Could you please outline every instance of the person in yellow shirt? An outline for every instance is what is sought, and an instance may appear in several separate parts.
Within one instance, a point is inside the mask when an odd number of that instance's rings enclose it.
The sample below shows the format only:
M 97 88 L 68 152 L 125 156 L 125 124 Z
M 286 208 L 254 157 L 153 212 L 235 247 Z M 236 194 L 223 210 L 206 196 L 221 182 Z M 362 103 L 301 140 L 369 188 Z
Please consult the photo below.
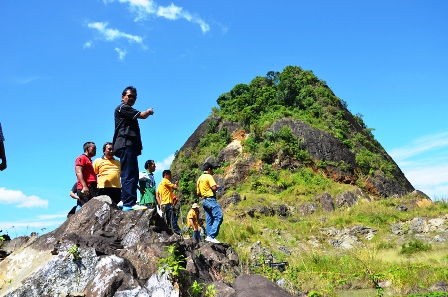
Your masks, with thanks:
M 109 196 L 114 203 L 117 204 L 121 201 L 121 193 L 120 170 L 120 161 L 114 158 L 113 144 L 110 142 L 106 142 L 103 146 L 103 151 L 104 155 L 100 158 L 96 159 L 93 163 L 93 168 L 96 175 L 97 173 L 97 179 L 98 195 L 105 195 Z
M 162 174 L 163 178 L 161 182 L 159 183 L 156 196 L 158 204 L 159 204 L 163 213 L 164 213 L 167 224 L 170 226 L 174 233 L 180 235 L 181 231 L 179 227 L 177 221 L 177 217 L 174 208 L 175 203 L 174 198 L 175 196 L 173 192 L 174 189 L 178 189 L 177 180 L 175 183 L 171 183 L 171 170 L 164 170 Z
M 223 220 L 223 216 L 221 208 L 216 199 L 216 192 L 220 187 L 215 181 L 212 175 L 213 165 L 207 162 L 202 165 L 203 174 L 199 178 L 197 182 L 197 195 L 202 198 L 202 205 L 204 209 L 206 216 L 206 230 L 207 236 L 205 239 L 205 241 L 216 243 L 221 243 L 215 238 L 218 236 L 221 224 Z
M 192 238 L 196 240 L 196 242 L 200 242 L 201 240 L 201 229 L 202 229 L 199 224 L 199 205 L 196 203 L 194 203 L 191 208 L 187 215 L 187 226 L 193 229 L 193 234 Z

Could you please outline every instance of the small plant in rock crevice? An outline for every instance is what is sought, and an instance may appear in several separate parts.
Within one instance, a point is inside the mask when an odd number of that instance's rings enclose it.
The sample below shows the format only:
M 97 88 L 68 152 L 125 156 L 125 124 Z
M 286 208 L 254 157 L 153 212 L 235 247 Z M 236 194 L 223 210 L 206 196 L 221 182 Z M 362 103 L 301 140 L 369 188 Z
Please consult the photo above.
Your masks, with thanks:
M 216 296 L 216 290 L 214 288 L 214 284 L 210 284 L 212 285 L 209 285 L 205 288 L 206 290 L 204 294 L 204 297 L 212 297 Z
M 199 297 L 203 290 L 202 285 L 203 284 L 199 283 L 195 280 L 191 286 L 191 293 L 193 297 Z
M 76 245 L 75 245 L 71 247 L 67 252 L 73 256 L 73 261 L 79 260 L 81 258 L 79 252 L 78 246 Z
M 167 247 L 167 249 L 164 253 L 167 257 L 159 259 L 158 268 L 158 273 L 161 275 L 167 273 L 173 277 L 177 279 L 180 275 L 181 271 L 186 269 L 183 266 L 185 260 L 185 256 L 179 254 L 176 248 L 176 244 L 172 244 L 172 245 Z

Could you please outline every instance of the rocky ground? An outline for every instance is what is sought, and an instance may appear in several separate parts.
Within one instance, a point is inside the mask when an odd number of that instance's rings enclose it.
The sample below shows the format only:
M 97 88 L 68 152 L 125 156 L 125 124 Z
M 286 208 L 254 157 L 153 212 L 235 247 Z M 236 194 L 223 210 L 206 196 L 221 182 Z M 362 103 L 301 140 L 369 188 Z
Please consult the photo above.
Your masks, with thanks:
M 215 292 L 215 296 L 233 296 L 237 297 L 254 296 L 292 296 L 276 284 L 259 275 L 244 274 L 239 262 L 239 257 L 229 245 L 208 243 L 198 245 L 190 239 L 184 239 L 172 233 L 155 211 L 141 211 L 123 212 L 109 201 L 108 197 L 101 196 L 90 201 L 76 214 L 72 216 L 56 230 L 42 236 L 20 237 L 6 242 L 2 248 L 4 258 L 0 263 L 0 296 L 12 297 L 49 296 L 86 296 L 90 297 L 103 296 L 193 296 L 192 287 L 195 281 L 201 285 L 203 295 L 207 287 Z M 167 257 L 166 248 L 173 245 L 176 247 L 176 257 L 185 258 L 182 264 L 184 268 L 177 277 L 168 273 L 158 274 L 159 259 Z M 74 249 L 75 244 L 79 250 Z

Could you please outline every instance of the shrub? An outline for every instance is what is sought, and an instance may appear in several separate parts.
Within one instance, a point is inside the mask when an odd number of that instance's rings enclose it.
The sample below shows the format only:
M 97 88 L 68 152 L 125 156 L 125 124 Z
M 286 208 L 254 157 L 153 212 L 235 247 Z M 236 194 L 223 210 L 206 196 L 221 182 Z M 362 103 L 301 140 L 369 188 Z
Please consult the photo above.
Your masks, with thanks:
M 419 252 L 427 251 L 432 250 L 432 248 L 431 244 L 427 243 L 423 243 L 423 242 L 419 240 L 415 240 L 408 243 L 408 245 L 404 244 L 403 244 L 401 249 L 400 254 L 406 254 L 408 255 L 413 254 Z

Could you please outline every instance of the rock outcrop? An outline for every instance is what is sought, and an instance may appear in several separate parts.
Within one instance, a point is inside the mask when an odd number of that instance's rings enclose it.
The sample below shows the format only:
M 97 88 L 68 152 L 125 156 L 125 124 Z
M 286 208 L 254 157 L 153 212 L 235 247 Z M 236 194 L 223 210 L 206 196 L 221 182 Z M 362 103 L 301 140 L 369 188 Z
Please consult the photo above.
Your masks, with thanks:
M 355 154 L 340 140 L 328 132 L 317 129 L 304 122 L 288 118 L 283 118 L 274 122 L 264 133 L 276 133 L 284 127 L 288 127 L 296 138 L 300 140 L 300 149 L 306 150 L 313 159 L 314 164 L 326 164 L 323 172 L 330 178 L 340 183 L 356 184 L 358 167 Z M 244 182 L 249 175 L 251 170 L 259 166 L 258 160 L 251 154 L 243 151 L 241 142 L 247 135 L 242 126 L 237 123 L 224 120 L 218 116 L 213 116 L 208 118 L 202 123 L 198 127 L 181 148 L 179 152 L 188 159 L 197 148 L 201 139 L 207 132 L 207 127 L 213 123 L 217 132 L 224 129 L 235 137 L 231 142 L 214 156 L 210 156 L 198 162 L 210 162 L 216 167 L 226 166 L 224 174 L 216 174 L 215 178 L 222 178 L 223 183 L 219 183 L 226 189 L 236 187 Z M 376 148 L 376 153 L 382 156 L 384 160 L 394 165 L 393 176 L 386 176 L 383 172 L 376 170 L 370 175 L 365 177 L 366 191 L 373 195 L 387 197 L 395 195 L 402 196 L 413 191 L 413 187 L 393 160 L 384 150 Z M 297 161 L 286 159 L 276 160 L 282 169 L 292 169 L 298 165 Z M 185 168 L 177 167 L 175 158 L 173 170 L 176 175 L 178 170 L 185 170 Z M 345 164 L 340 167 L 336 164 Z
M 189 296 L 193 282 L 214 286 L 217 296 L 243 296 L 250 285 L 239 288 L 240 284 L 226 284 L 223 274 L 237 280 L 240 273 L 238 256 L 230 246 L 224 243 L 218 244 L 209 243 L 199 244 L 190 239 L 183 239 L 170 231 L 168 227 L 155 211 L 139 211 L 123 212 L 114 205 L 100 199 L 92 199 L 57 229 L 42 236 L 22 237 L 6 242 L 2 249 L 8 255 L 0 264 L 0 295 L 9 297 L 56 296 L 127 296 Z M 178 276 L 174 277 L 168 273 L 158 274 L 159 259 L 166 257 L 167 247 L 173 245 L 182 260 L 183 268 Z M 265 284 L 269 289 L 264 296 L 289 296 L 277 285 L 265 279 Z

